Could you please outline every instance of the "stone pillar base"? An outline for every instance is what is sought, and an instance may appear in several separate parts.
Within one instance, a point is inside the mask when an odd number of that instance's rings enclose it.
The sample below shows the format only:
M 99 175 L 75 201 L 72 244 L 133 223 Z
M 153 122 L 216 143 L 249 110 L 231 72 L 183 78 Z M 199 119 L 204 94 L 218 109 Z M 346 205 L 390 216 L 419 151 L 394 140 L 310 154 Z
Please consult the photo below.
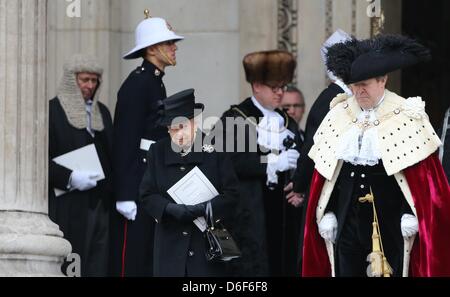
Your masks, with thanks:
M 63 260 L 71 251 L 71 246 L 69 242 L 62 237 L 63 235 L 56 224 L 51 221 L 47 215 L 35 213 L 8 211 L 0 211 L 0 277 L 26 277 L 63 276 L 60 269 Z

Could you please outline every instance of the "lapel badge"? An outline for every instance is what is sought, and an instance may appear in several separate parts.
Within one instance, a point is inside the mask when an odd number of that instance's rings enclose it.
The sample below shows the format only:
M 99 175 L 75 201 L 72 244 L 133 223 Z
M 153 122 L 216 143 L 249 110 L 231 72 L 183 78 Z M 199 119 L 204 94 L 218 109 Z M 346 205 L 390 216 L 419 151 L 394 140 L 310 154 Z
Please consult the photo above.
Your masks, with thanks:
M 157 75 L 157 77 L 161 75 L 161 72 L 157 69 L 156 68 L 154 73 L 156 77 Z
M 214 147 L 212 145 L 206 144 L 204 146 L 203 144 L 203 148 L 202 146 L 204 152 L 210 153 L 214 152 Z

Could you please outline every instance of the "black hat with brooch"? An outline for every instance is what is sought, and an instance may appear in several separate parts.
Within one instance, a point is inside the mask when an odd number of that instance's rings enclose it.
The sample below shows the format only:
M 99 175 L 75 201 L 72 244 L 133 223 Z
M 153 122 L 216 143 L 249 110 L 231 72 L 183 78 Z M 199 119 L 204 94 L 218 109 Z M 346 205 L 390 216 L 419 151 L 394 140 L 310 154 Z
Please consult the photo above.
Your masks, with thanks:
M 416 41 L 407 37 L 399 35 L 380 35 L 374 38 L 363 40 L 357 40 L 354 38 L 348 41 L 334 45 L 328 48 L 327 59 L 327 68 L 343 80 L 346 84 L 350 84 L 385 75 L 396 70 L 408 67 L 423 61 L 427 61 L 431 59 L 430 51 Z
M 194 89 L 188 89 L 177 93 L 163 100 L 159 108 L 158 113 L 160 117 L 158 123 L 161 126 L 170 126 L 182 123 L 187 119 L 191 119 L 201 113 L 204 109 L 204 105 L 200 103 L 195 103 Z

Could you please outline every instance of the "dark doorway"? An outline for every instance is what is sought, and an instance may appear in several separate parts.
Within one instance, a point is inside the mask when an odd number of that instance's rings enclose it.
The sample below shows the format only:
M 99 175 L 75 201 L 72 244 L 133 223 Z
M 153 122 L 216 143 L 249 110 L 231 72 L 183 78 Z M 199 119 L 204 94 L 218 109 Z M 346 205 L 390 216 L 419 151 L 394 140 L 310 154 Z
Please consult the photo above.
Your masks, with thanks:
M 435 0 L 431 1 L 419 0 L 404 0 L 402 4 L 402 28 L 403 34 L 415 38 L 430 49 L 432 53 L 432 61 L 402 70 L 402 96 L 406 98 L 416 96 L 420 96 L 425 100 L 427 113 L 429 114 L 431 122 L 435 129 L 442 125 L 442 121 L 446 110 L 450 104 L 450 1 L 446 0 Z

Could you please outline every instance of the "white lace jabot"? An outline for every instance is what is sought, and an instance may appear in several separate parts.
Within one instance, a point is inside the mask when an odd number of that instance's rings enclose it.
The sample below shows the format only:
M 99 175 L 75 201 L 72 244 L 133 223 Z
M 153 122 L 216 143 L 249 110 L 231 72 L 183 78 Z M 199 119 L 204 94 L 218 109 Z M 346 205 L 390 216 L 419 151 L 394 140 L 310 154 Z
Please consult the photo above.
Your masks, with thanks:
M 376 111 L 377 107 L 381 105 L 385 97 L 385 93 L 375 107 L 369 110 L 362 110 L 357 117 L 357 121 L 342 137 L 337 147 L 336 154 L 336 158 L 340 159 L 355 165 L 373 166 L 378 164 L 381 157 L 380 146 L 379 146 L 377 126 L 375 123 L 377 122 Z
M 258 137 L 257 141 L 259 145 L 271 150 L 284 150 L 283 142 L 288 136 L 294 139 L 295 135 L 285 127 L 285 122 L 283 117 L 279 113 L 274 110 L 271 110 L 264 107 L 257 101 L 255 97 L 252 97 L 251 99 L 254 105 L 262 112 L 263 116 L 257 127 Z

